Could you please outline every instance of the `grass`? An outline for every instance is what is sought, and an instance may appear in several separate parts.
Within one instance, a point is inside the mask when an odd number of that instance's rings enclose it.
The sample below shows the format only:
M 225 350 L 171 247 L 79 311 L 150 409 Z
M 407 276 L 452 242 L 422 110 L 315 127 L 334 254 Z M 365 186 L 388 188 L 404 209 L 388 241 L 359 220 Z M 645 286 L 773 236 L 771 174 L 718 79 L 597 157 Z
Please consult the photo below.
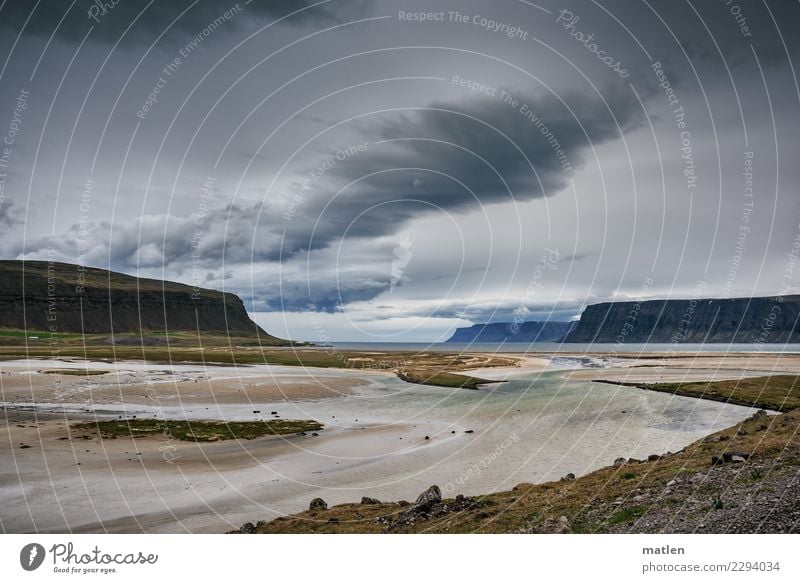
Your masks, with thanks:
M 800 376 L 794 375 L 772 375 L 774 376 L 756 377 L 731 380 L 700 382 L 659 383 L 643 383 L 634 385 L 647 389 L 680 395 L 754 406 L 777 411 L 790 411 L 800 408 Z
M 52 369 L 40 371 L 42 374 L 74 376 L 95 376 L 107 374 L 110 371 L 103 370 L 81 369 Z
M 36 337 L 40 340 L 66 340 L 80 338 L 81 334 L 69 333 L 64 333 L 45 331 L 6 329 L 0 329 L 0 339 L 4 338 L 15 339 L 31 339 L 32 337 Z
M 293 420 L 273 419 L 261 421 L 243 422 L 197 421 L 150 419 L 134 419 L 130 420 L 117 420 L 75 424 L 70 427 L 77 431 L 96 431 L 104 437 L 113 437 L 166 436 L 185 441 L 208 442 L 235 439 L 249 440 L 268 435 L 281 435 L 320 430 L 324 427 L 318 422 L 311 420 Z
M 411 370 L 405 369 L 397 372 L 397 376 L 402 380 L 411 383 L 453 388 L 463 388 L 477 390 L 481 384 L 494 382 L 466 375 L 444 372 L 431 371 L 427 369 L 419 369 Z
M 66 337 L 38 344 L 0 343 L 0 358 L 63 358 L 67 357 L 106 361 L 141 360 L 156 363 L 196 363 L 220 365 L 274 365 L 382 371 L 400 373 L 399 377 L 410 382 L 447 387 L 475 388 L 487 381 L 458 373 L 473 368 L 515 366 L 517 359 L 487 355 L 451 352 L 368 352 L 340 351 L 334 348 L 310 347 L 297 345 L 289 347 L 261 346 L 256 337 L 230 337 L 224 334 L 204 333 L 200 335 L 184 332 L 170 334 L 167 340 L 163 333 L 116 335 L 114 345 L 109 335 L 91 335 Z
M 631 522 L 643 515 L 647 510 L 648 507 L 644 505 L 637 505 L 619 511 L 611 515 L 608 520 L 609 525 Z

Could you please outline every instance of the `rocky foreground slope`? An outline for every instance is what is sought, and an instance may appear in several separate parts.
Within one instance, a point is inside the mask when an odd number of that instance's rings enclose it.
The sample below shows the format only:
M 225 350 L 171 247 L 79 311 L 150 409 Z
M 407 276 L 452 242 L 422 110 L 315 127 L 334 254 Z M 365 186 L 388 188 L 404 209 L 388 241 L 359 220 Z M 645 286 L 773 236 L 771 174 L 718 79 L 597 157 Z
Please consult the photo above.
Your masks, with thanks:
M 0 261 L 0 328 L 44 332 L 95 334 L 186 331 L 217 332 L 235 335 L 258 335 L 263 342 L 277 344 L 284 342 L 267 334 L 250 319 L 240 298 L 236 295 L 167 281 L 139 278 L 115 272 L 69 264 L 38 261 Z
M 611 466 L 576 479 L 571 473 L 559 481 L 542 484 L 519 484 L 510 491 L 480 496 L 461 496 L 444 500 L 438 487 L 429 487 L 413 502 L 382 502 L 365 496 L 360 503 L 337 505 L 329 509 L 323 499 L 313 499 L 307 512 L 266 522 L 248 523 L 235 532 L 248 533 L 676 533 L 800 533 L 800 444 L 797 431 L 800 424 L 798 411 L 770 417 L 761 412 L 740 424 L 696 442 L 678 453 L 652 454 L 647 460 L 621 459 Z
M 619 458 L 613 465 L 579 477 L 567 474 L 558 481 L 540 484 L 519 484 L 510 491 L 445 499 L 436 485 L 423 491 L 415 501 L 382 502 L 366 496 L 358 503 L 339 505 L 329 508 L 322 498 L 313 500 L 306 512 L 273 520 L 245 524 L 236 532 L 247 533 L 597 533 L 800 533 L 800 409 L 772 416 L 761 409 L 743 422 L 697 441 L 678 452 L 654 452 L 644 460 Z M 800 376 L 751 378 L 738 392 L 740 397 L 758 407 L 761 393 L 780 390 L 800 398 Z
M 713 343 L 800 343 L 800 295 L 751 298 L 633 301 L 602 303 L 588 306 L 581 315 L 580 321 L 564 341 L 574 343 Z

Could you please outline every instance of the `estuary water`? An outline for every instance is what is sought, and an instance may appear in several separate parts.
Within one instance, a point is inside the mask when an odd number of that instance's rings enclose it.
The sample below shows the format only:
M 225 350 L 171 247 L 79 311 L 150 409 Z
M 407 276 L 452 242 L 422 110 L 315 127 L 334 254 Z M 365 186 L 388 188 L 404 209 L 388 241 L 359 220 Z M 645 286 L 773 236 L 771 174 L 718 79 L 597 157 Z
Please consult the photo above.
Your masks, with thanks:
M 482 376 L 504 380 L 476 391 L 409 384 L 387 374 L 350 370 L 318 370 L 260 366 L 239 369 L 240 374 L 273 374 L 285 381 L 328 383 L 345 378 L 361 381 L 351 392 L 330 398 L 260 403 L 243 394 L 241 402 L 217 402 L 212 395 L 179 405 L 147 406 L 140 403 L 24 403 L 23 407 L 73 417 L 115 418 L 125 416 L 201 419 L 252 420 L 278 414 L 281 418 L 316 419 L 326 426 L 319 434 L 204 444 L 176 443 L 175 463 L 163 463 L 161 442 L 137 441 L 142 465 L 131 462 L 127 441 L 108 442 L 97 457 L 76 468 L 74 456 L 46 448 L 47 465 L 33 457 L 28 463 L 10 452 L 1 459 L 25 474 L 25 494 L 10 474 L 0 484 L 8 512 L 4 519 L 15 530 L 29 530 L 32 518 L 39 530 L 62 530 L 66 526 L 87 531 L 102 530 L 164 532 L 220 532 L 251 520 L 266 519 L 306 509 L 311 498 L 322 497 L 330 504 L 358 501 L 364 495 L 386 500 L 411 500 L 433 483 L 448 497 L 506 490 L 519 483 L 557 480 L 568 473 L 580 475 L 610 464 L 618 457 L 646 458 L 650 454 L 674 452 L 712 432 L 734 425 L 754 412 L 749 408 L 588 381 L 566 379 L 564 369 L 529 370 L 517 368 L 481 371 Z M 181 376 L 208 375 L 210 367 L 180 365 Z M 59 509 L 47 491 L 54 478 L 60 483 Z M 221 374 L 234 372 L 229 366 Z

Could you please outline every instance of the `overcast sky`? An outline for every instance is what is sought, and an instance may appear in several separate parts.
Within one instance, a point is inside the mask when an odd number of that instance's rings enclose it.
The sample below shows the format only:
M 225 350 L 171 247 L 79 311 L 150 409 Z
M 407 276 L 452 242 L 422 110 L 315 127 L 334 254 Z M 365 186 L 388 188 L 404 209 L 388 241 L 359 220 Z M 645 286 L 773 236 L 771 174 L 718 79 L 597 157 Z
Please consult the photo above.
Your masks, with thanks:
M 712 296 L 729 297 L 798 292 L 793 256 L 800 248 L 800 48 L 799 2 L 643 0 L 543 2 L 521 0 L 408 2 L 119 0 L 116 6 L 82 0 L 0 0 L 0 238 L 1 258 L 54 259 L 240 293 L 256 320 L 276 335 L 308 340 L 432 341 L 447 338 L 455 327 L 489 321 L 575 318 L 586 304 L 614 299 Z

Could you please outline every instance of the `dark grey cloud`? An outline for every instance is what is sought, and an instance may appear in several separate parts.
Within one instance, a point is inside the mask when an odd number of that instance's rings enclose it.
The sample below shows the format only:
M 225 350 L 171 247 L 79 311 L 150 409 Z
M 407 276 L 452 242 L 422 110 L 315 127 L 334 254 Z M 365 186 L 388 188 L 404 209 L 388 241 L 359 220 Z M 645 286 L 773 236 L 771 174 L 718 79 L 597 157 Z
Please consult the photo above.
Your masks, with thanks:
M 333 273 L 323 277 L 317 274 L 312 278 L 300 277 L 279 282 L 258 281 L 258 292 L 252 300 L 256 311 L 318 311 L 332 313 L 342 309 L 346 305 L 352 302 L 371 300 L 387 290 L 390 284 L 389 278 L 382 272 L 369 272 L 363 268 L 347 274 L 347 278 L 339 279 Z
M 254 0 L 247 5 L 244 0 L 119 0 L 114 6 L 110 0 L 78 0 L 74 3 L 61 0 L 43 0 L 38 3 L 27 0 L 7 0 L 0 11 L 0 28 L 5 34 L 25 34 L 49 38 L 54 32 L 58 39 L 80 42 L 93 25 L 91 36 L 93 41 L 116 42 L 129 27 L 122 42 L 132 44 L 149 44 L 175 21 L 165 38 L 166 42 L 178 35 L 196 35 L 229 10 L 239 13 L 229 21 L 240 27 L 257 25 L 262 26 L 285 16 L 285 24 L 290 25 L 307 23 L 316 24 L 338 21 L 360 13 L 366 8 L 366 1 L 358 1 L 345 4 L 335 1 L 317 6 L 318 0 Z M 99 5 L 106 5 L 108 9 L 101 9 Z M 95 18 L 90 18 L 90 9 Z
M 519 103 L 513 106 L 496 97 L 455 102 L 433 101 L 427 108 L 388 115 L 362 123 L 358 129 L 367 148 L 340 161 L 331 153 L 334 163 L 317 185 L 302 194 L 299 205 L 289 217 L 284 204 L 268 197 L 263 203 L 235 203 L 209 210 L 198 225 L 197 217 L 147 216 L 120 225 L 99 221 L 82 234 L 80 225 L 73 225 L 63 235 L 19 242 L 18 254 L 39 255 L 54 247 L 67 259 L 80 256 L 80 249 L 88 249 L 84 259 L 93 264 L 104 264 L 125 271 L 163 267 L 179 271 L 194 261 L 208 271 L 216 271 L 221 264 L 286 263 L 305 253 L 322 250 L 343 241 L 368 240 L 393 234 L 415 218 L 436 213 L 458 213 L 490 205 L 552 196 L 568 185 L 569 177 L 591 157 L 591 148 L 620 137 L 643 121 L 640 107 L 628 94 L 612 90 L 601 96 L 575 93 L 534 95 L 508 90 Z M 368 263 L 384 263 L 383 269 L 349 269 L 341 279 L 335 271 L 302 273 L 292 281 L 261 281 L 254 302 L 260 309 L 302 311 L 313 305 L 318 310 L 332 312 L 351 302 L 369 300 L 387 291 L 392 284 L 391 263 L 395 250 L 391 246 L 376 249 Z M 526 109 L 536 116 L 532 121 L 525 113 Z M 317 167 L 329 158 L 323 158 L 313 164 Z
M 140 54 L 190 5 L 159 43 L 174 53 L 237 2 L 233 0 L 155 0 L 121 0 L 98 21 L 74 62 L 69 58 L 92 24 L 86 13 L 94 0 L 75 1 L 45 55 L 41 51 L 72 2 L 7 0 L 0 10 L 0 52 L 8 53 L 28 16 L 23 37 L 8 60 L 0 92 L 0 134 L 5 131 L 18 87 L 31 85 L 33 99 L 11 159 L 28 186 L 14 202 L 28 212 L 22 242 L 22 213 L 7 205 L 0 209 L 0 239 L 4 256 L 47 258 L 52 248 L 59 259 L 189 282 L 196 275 L 203 284 L 242 293 L 257 310 L 356 312 L 363 321 L 426 317 L 508 322 L 524 302 L 527 319 L 569 318 L 585 303 L 635 295 L 642 277 L 654 273 L 662 295 L 690 294 L 700 276 L 712 286 L 726 277 L 742 211 L 740 166 L 744 149 L 756 151 L 759 204 L 736 288 L 743 293 L 775 293 L 797 227 L 797 74 L 800 9 L 798 2 L 643 2 L 575 0 L 568 8 L 580 17 L 576 30 L 590 33 L 606 53 L 622 59 L 632 75 L 621 80 L 555 19 L 562 6 L 545 0 L 550 16 L 522 2 L 433 0 L 415 8 L 391 1 L 360 2 L 336 1 L 298 13 L 244 45 L 240 54 L 215 67 L 232 43 L 313 0 L 253 1 L 209 39 L 173 78 L 125 153 L 136 112 L 164 66 L 163 55 L 149 55 L 126 85 Z M 471 25 L 399 22 L 397 9 L 457 10 L 520 25 L 552 49 Z M 703 187 L 688 204 L 679 130 L 649 59 L 659 60 L 687 113 Z M 196 187 L 230 136 L 217 176 L 217 205 L 196 224 Z M 565 256 L 558 270 L 548 274 L 546 289 L 530 296 L 526 287 L 541 249 L 556 241 Z M 497 96 L 472 99 L 448 80 L 455 73 L 504 88 L 518 101 L 514 108 Z M 87 225 L 75 226 L 87 163 L 98 147 L 97 186 Z M 94 87 L 73 138 L 72 128 L 87 89 L 110 46 L 142 12 Z M 342 145 L 367 143 L 366 150 L 336 163 L 306 190 L 303 181 Z M 341 27 L 292 43 L 325 26 L 364 16 L 389 17 L 353 27 Z M 314 102 L 260 149 L 259 144 L 295 110 Z M 251 115 L 252 107 L 284 83 L 309 70 Z M 410 262 L 396 251 L 405 236 L 415 237 Z M 574 172 L 567 172 L 542 126 L 547 128 Z M 217 98 L 226 94 L 204 129 L 194 134 Z M 263 66 L 248 68 L 278 46 L 287 47 Z M 51 99 L 53 106 L 39 152 L 36 146 Z M 747 37 L 731 11 L 735 4 L 747 20 Z M 175 113 L 199 80 L 204 80 L 178 117 Z M 435 81 L 377 83 L 414 76 Z M 151 181 L 146 181 L 155 151 L 160 157 Z M 106 111 L 116 111 L 100 143 Z M 239 74 L 248 71 L 245 82 L 226 93 Z M 519 110 L 522 104 L 541 122 L 539 127 Z M 644 118 L 636 95 L 642 98 L 653 126 Z M 461 262 L 459 234 L 467 241 Z M 113 99 L 126 83 L 118 108 Z M 483 219 L 492 233 L 479 233 Z
M 643 122 L 643 112 L 631 93 L 611 89 L 601 96 L 574 92 L 534 95 L 507 90 L 518 103 L 514 107 L 498 96 L 451 103 L 436 100 L 424 108 L 360 124 L 367 150 L 335 164 L 325 175 L 325 191 L 308 193 L 290 220 L 283 223 L 285 234 L 280 255 L 284 260 L 302 251 L 324 248 L 342 237 L 372 237 L 394 233 L 409 220 L 430 213 L 456 213 L 490 204 L 525 201 L 555 194 L 564 188 L 575 170 L 584 165 L 593 148 L 620 137 Z

